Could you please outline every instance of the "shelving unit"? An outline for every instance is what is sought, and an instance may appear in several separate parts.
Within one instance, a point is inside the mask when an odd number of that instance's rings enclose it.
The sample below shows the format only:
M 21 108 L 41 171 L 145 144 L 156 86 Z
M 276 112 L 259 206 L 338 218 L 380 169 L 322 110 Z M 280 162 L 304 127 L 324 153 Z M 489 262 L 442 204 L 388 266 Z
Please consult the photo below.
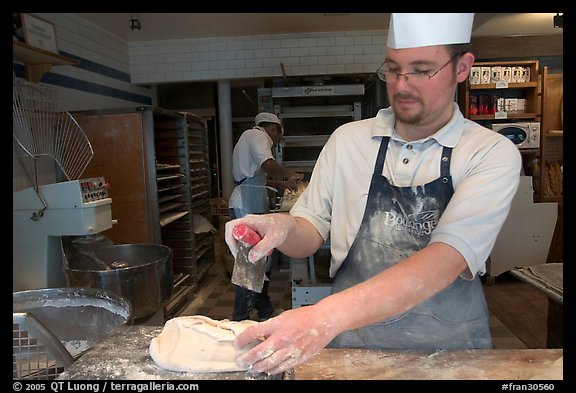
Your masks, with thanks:
M 548 68 L 544 67 L 542 74 L 543 93 L 542 100 L 542 153 L 541 155 L 543 174 L 541 178 L 540 188 L 542 189 L 541 202 L 555 202 L 562 203 L 563 200 L 562 191 L 558 186 L 553 189 L 546 187 L 545 181 L 547 173 L 547 168 L 546 163 L 563 162 L 563 123 L 562 119 L 563 95 L 563 74 L 550 74 Z
M 186 157 L 186 148 L 187 140 L 185 119 L 176 113 L 156 109 L 154 113 L 154 142 L 157 194 L 157 201 L 162 244 L 171 248 L 173 253 L 172 262 L 174 277 L 173 294 L 165 310 L 169 317 L 174 316 L 188 298 L 195 286 L 197 274 L 195 261 L 196 257 L 194 250 L 195 238 L 193 229 L 194 223 L 190 208 L 189 177 L 189 169 Z
M 141 108 L 129 110 L 87 111 L 73 114 L 92 144 L 94 155 L 83 176 L 97 175 L 105 177 L 110 185 L 109 193 L 112 199 L 112 216 L 119 222 L 103 234 L 116 244 L 133 243 L 151 243 L 167 245 L 173 252 L 173 293 L 165 308 L 165 317 L 170 318 L 176 315 L 187 303 L 198 286 L 198 282 L 214 260 L 214 247 L 212 234 L 197 233 L 195 219 L 201 215 L 210 217 L 209 194 L 209 165 L 206 132 L 206 123 L 202 118 L 160 108 Z M 196 134 L 204 135 L 200 139 Z
M 550 116 L 560 119 L 558 115 L 562 95 L 552 85 L 546 69 L 541 73 L 538 60 L 487 62 L 474 63 L 474 67 L 519 67 L 527 68 L 530 74 L 529 81 L 521 83 L 508 83 L 504 82 L 479 84 L 471 84 L 469 79 L 459 86 L 459 103 L 462 113 L 468 118 L 491 129 L 493 123 L 515 123 L 519 122 L 540 123 L 540 143 L 538 148 L 520 148 L 523 160 L 524 174 L 532 177 L 531 181 L 526 178 L 522 178 L 510 212 L 493 249 L 487 265 L 487 282 L 493 284 L 496 276 L 518 265 L 529 266 L 546 262 L 561 262 L 562 235 L 561 204 L 555 205 L 561 198 L 546 195 L 543 191 L 546 172 L 546 161 L 557 158 L 561 153 L 562 139 L 557 131 L 562 127 L 557 123 L 550 123 Z M 489 114 L 473 114 L 470 110 L 474 95 L 479 96 L 510 98 L 525 98 L 524 110 L 513 113 L 503 113 L 499 110 Z M 558 211 L 558 220 L 554 216 Z M 523 224 L 518 228 L 518 222 Z
M 505 83 L 471 84 L 469 80 L 460 85 L 460 105 L 462 113 L 471 120 L 480 122 L 487 121 L 500 121 L 508 119 L 515 120 L 529 120 L 540 121 L 541 114 L 540 93 L 541 89 L 540 85 L 539 60 L 528 60 L 526 61 L 490 62 L 478 62 L 473 64 L 473 67 L 512 67 L 516 66 L 528 68 L 530 73 L 530 81 L 521 83 Z M 485 94 L 494 95 L 506 98 L 526 98 L 526 109 L 520 113 L 505 113 L 503 118 L 501 114 L 471 114 L 470 109 L 471 97 L 475 95 L 480 95 Z
M 469 79 L 459 85 L 459 102 L 460 108 L 465 117 L 489 128 L 495 123 L 531 122 L 542 123 L 542 105 L 541 100 L 542 90 L 540 69 L 538 60 L 524 60 L 522 61 L 485 62 L 474 63 L 472 67 L 524 67 L 529 70 L 530 81 L 521 83 L 508 83 L 504 82 L 481 84 L 471 84 Z M 517 112 L 506 112 L 502 111 L 491 114 L 471 114 L 470 110 L 472 97 L 482 95 L 504 98 L 522 98 L 526 100 L 524 110 Z M 540 180 L 541 148 L 520 149 L 523 159 L 524 173 L 529 176 L 533 176 L 534 182 L 534 200 L 539 201 Z
M 191 211 L 196 217 L 201 216 L 208 222 L 212 220 L 210 205 L 210 175 L 208 138 L 207 131 L 208 133 L 207 123 L 204 118 L 191 114 L 185 112 L 185 117 L 187 125 L 188 151 L 188 163 L 190 170 L 190 179 Z M 196 266 L 199 279 L 203 277 L 215 261 L 214 233 L 210 231 L 201 231 L 197 228 L 196 233 L 196 244 L 195 248 L 196 256 Z
M 539 202 L 558 202 L 558 218 L 548 257 L 548 263 L 555 263 L 563 262 L 563 170 L 563 145 L 563 74 L 551 74 L 546 66 L 542 73 L 542 84 L 543 88 L 542 101 L 542 128 L 541 151 L 541 162 L 542 174 L 539 185 L 541 190 Z M 550 176 L 551 169 L 555 171 L 554 176 Z
M 80 63 L 77 61 L 54 53 L 39 49 L 18 41 L 13 41 L 13 60 L 24 63 L 26 71 L 26 78 L 28 81 L 36 83 L 40 81 L 44 74 L 50 70 L 52 66 L 59 65 L 74 65 Z

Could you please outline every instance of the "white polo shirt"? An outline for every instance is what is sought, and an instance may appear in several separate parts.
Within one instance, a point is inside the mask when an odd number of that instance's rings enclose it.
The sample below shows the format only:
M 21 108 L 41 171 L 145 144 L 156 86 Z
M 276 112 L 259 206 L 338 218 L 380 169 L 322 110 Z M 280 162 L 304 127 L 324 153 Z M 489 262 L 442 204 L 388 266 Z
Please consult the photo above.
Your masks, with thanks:
M 272 152 L 273 141 L 265 130 L 262 127 L 256 126 L 243 132 L 234 148 L 232 158 L 233 170 L 233 174 L 235 181 L 240 181 L 245 178 L 254 176 L 255 172 L 261 168 L 262 163 L 271 158 L 274 158 Z
M 454 193 L 436 228 L 431 234 L 431 242 L 442 242 L 450 245 L 459 251 L 465 258 L 472 275 L 486 273 L 485 264 L 509 210 L 510 204 L 518 186 L 522 162 L 519 150 L 509 139 L 463 117 L 458 107 L 454 102 L 454 113 L 450 123 L 431 136 L 418 141 L 406 142 L 394 131 L 395 118 L 391 108 L 381 109 L 375 117 L 345 124 L 336 129 L 325 145 L 317 161 L 308 186 L 290 211 L 291 215 L 305 218 L 313 224 L 324 239 L 330 238 L 332 260 L 329 274 L 333 277 L 342 263 L 356 236 L 363 217 L 369 189 L 379 147 L 383 136 L 391 136 L 382 174 L 394 185 L 404 187 L 424 184 L 440 177 L 440 159 L 443 146 L 453 147 L 450 169 L 454 189 Z M 474 276 L 465 276 L 468 280 Z

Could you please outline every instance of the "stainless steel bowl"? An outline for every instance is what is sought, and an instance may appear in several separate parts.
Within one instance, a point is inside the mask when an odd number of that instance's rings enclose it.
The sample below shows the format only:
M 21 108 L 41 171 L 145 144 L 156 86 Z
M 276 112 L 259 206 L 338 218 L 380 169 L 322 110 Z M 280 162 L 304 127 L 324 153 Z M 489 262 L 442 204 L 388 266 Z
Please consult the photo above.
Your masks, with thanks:
M 22 291 L 13 293 L 13 313 L 30 313 L 55 336 L 56 336 L 73 357 L 76 357 L 106 337 L 114 328 L 132 323 L 132 308 L 127 299 L 101 289 L 89 288 L 47 288 Z
M 172 250 L 166 246 L 154 244 L 122 244 L 109 246 L 97 247 L 93 250 L 96 257 L 108 265 L 110 269 L 104 269 L 84 254 L 75 255 L 68 260 L 68 265 L 65 269 L 68 285 L 72 287 L 85 287 L 100 288 L 110 291 L 128 299 L 132 306 L 132 312 L 135 319 L 151 315 L 160 310 L 172 294 L 173 283 L 172 268 Z

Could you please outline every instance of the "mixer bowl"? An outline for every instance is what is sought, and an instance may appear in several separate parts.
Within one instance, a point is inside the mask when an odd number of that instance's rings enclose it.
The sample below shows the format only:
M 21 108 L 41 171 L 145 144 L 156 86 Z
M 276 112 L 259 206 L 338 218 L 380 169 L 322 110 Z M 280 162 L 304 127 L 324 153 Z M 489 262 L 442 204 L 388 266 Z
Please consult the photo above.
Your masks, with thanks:
M 155 244 L 122 244 L 109 246 L 96 247 L 93 251 L 95 256 L 101 261 L 105 262 L 110 268 L 106 269 L 85 255 L 78 254 L 68 259 L 65 269 L 68 285 L 72 287 L 82 287 L 101 288 L 128 299 L 132 306 L 132 316 L 136 319 L 151 315 L 160 310 L 172 294 L 173 283 L 172 270 L 172 250 L 166 246 Z
M 30 313 L 54 335 L 70 353 L 72 357 L 76 357 L 106 337 L 117 327 L 132 323 L 131 306 L 127 299 L 101 289 L 89 288 L 47 288 L 15 292 L 13 294 L 13 313 Z

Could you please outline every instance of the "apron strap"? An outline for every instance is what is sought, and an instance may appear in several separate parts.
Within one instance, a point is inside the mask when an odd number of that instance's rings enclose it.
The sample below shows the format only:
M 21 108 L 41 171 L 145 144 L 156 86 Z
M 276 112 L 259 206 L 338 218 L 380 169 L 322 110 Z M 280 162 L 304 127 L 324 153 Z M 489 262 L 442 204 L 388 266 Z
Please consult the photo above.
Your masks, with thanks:
M 234 185 L 237 186 L 241 184 L 246 180 L 247 180 L 247 177 L 243 178 L 242 180 L 238 181 L 234 181 Z
M 386 155 L 386 152 L 390 137 L 383 137 L 380 146 L 374 170 L 374 173 L 381 174 L 383 173 L 383 168 Z
M 444 146 L 443 149 L 441 163 L 441 169 L 440 167 L 442 177 L 447 178 L 450 176 L 450 162 L 452 151 L 454 149 Z

